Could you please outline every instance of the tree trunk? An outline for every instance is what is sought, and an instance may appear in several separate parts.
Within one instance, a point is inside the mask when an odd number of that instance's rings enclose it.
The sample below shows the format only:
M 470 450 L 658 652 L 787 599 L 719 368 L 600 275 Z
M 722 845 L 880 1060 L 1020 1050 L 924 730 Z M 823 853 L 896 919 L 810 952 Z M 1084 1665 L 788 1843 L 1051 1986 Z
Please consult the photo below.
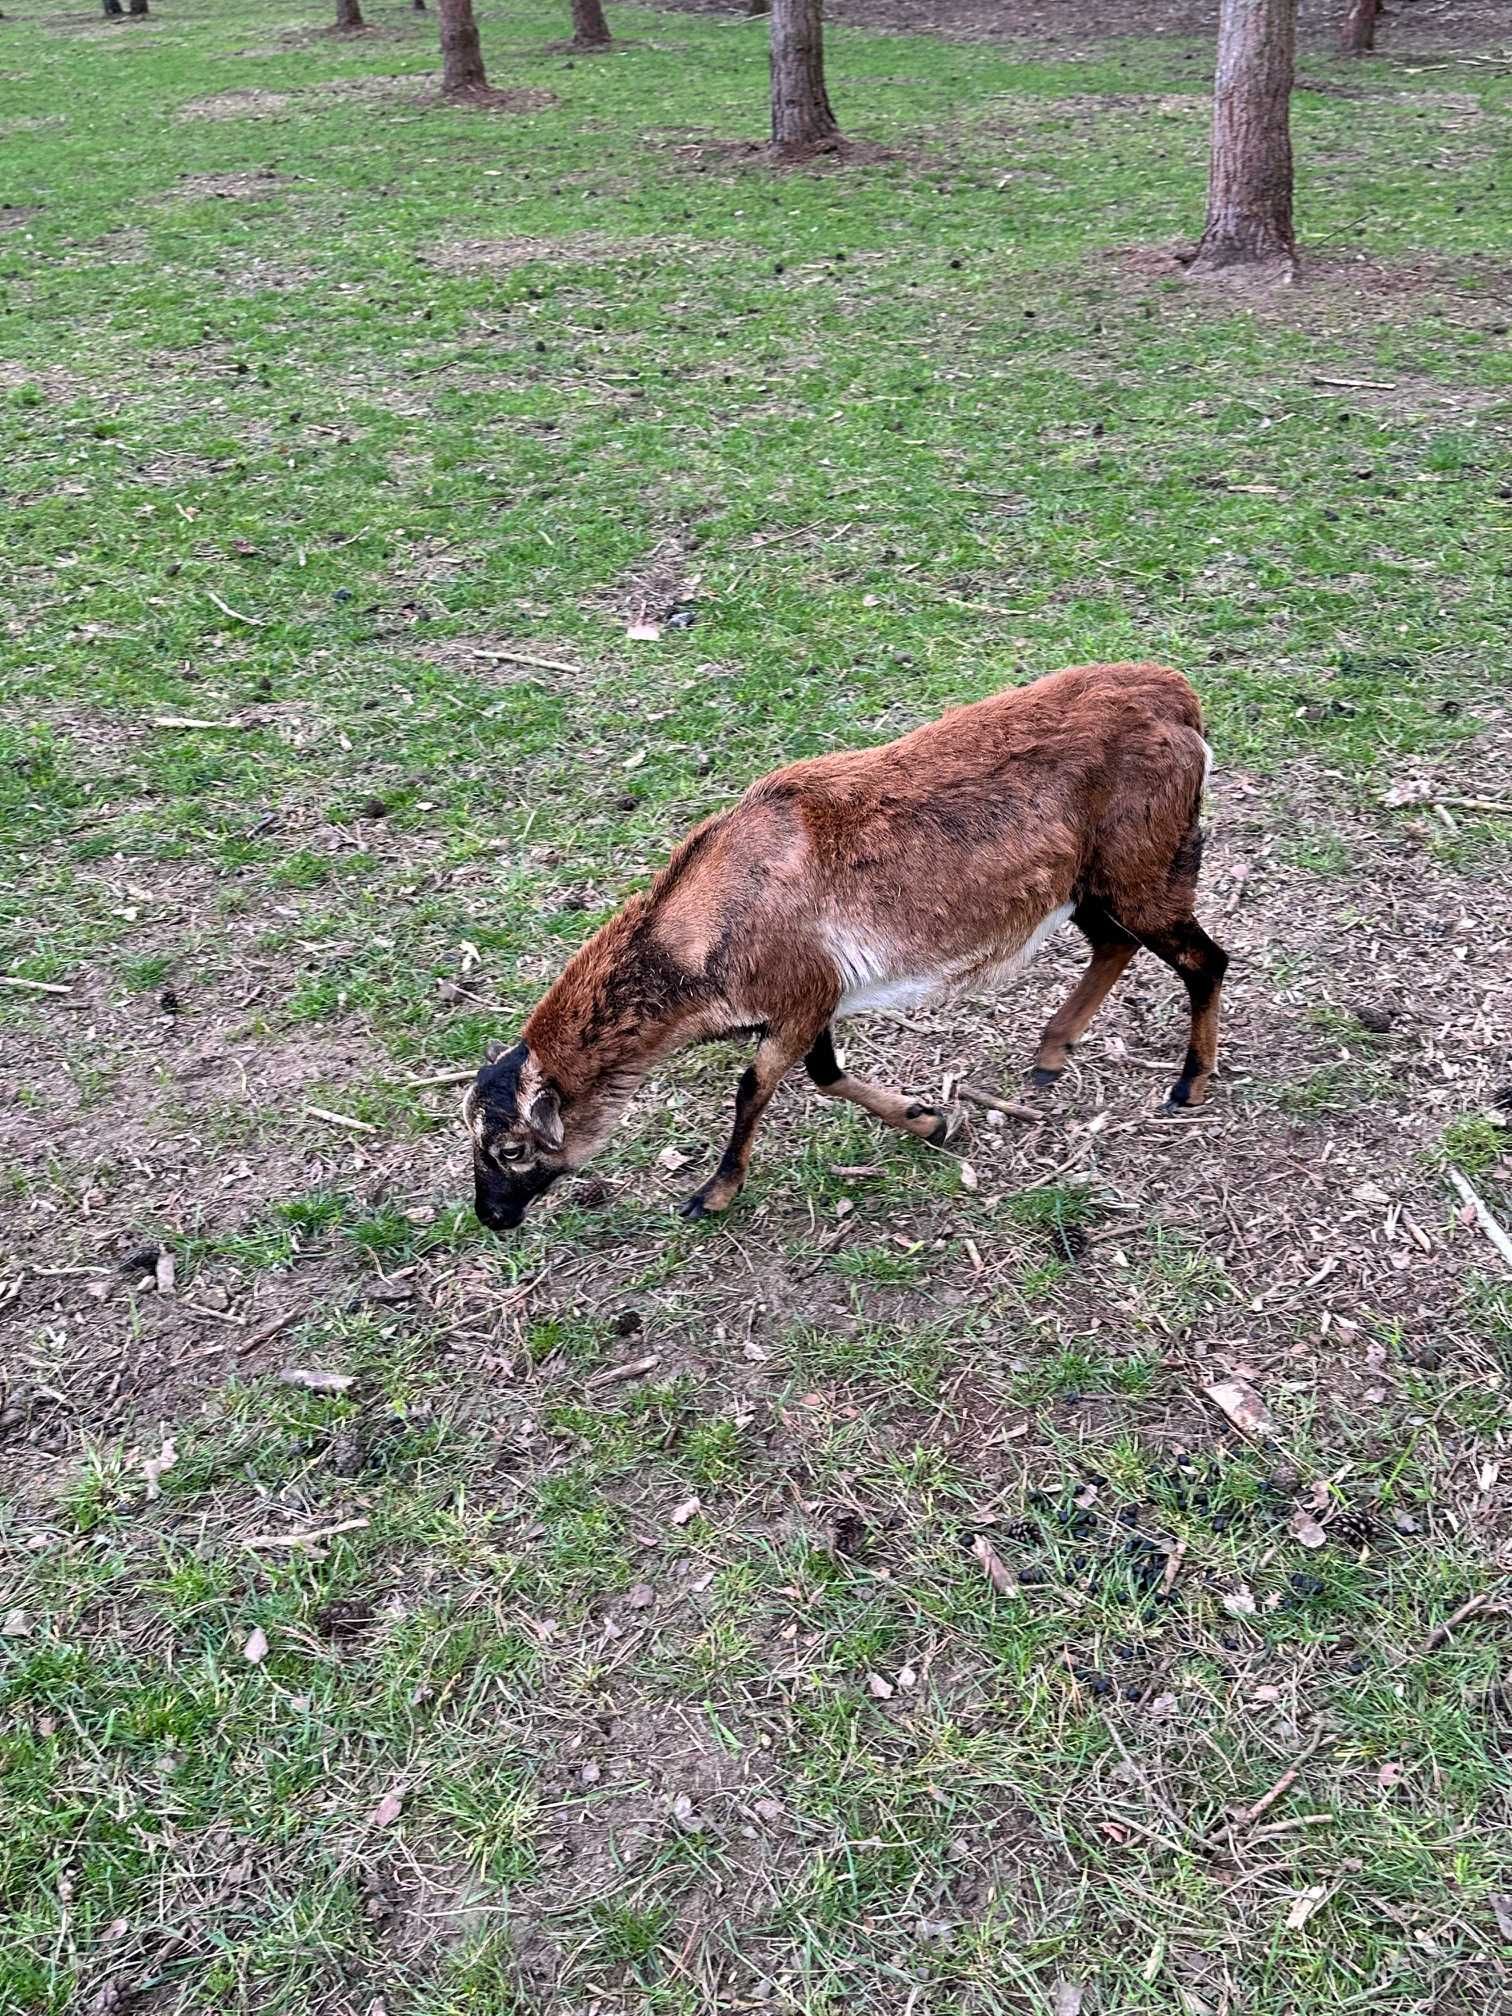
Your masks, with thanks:
M 800 152 L 835 143 L 841 134 L 826 93 L 823 72 L 821 0 L 771 0 L 771 54 L 772 142 L 779 151 Z
M 445 96 L 464 96 L 487 89 L 487 80 L 478 31 L 470 0 L 438 0 L 443 68 L 442 91 Z
M 360 9 L 359 0 L 336 0 L 336 11 L 335 28 L 341 32 L 355 32 L 363 29 L 366 25 Z
M 106 17 L 120 17 L 124 12 L 119 0 L 102 0 L 102 11 Z
M 412 11 L 426 11 L 426 0 L 411 0 Z
M 610 46 L 612 39 L 600 0 L 571 0 L 573 28 L 573 43 L 575 47 L 589 49 L 605 48 Z
M 757 17 L 769 15 L 771 11 L 771 0 L 747 0 L 746 13 L 748 17 Z
M 1297 0 L 1221 0 L 1207 218 L 1191 271 L 1201 275 L 1241 266 L 1283 269 L 1288 277 L 1295 273 L 1296 257 L 1292 218 L 1293 168 L 1289 129 L 1289 100 L 1293 82 Z
M 1352 0 L 1340 36 L 1339 51 L 1342 56 L 1359 57 L 1374 50 L 1375 43 L 1375 30 L 1378 11 L 1378 0 Z
M 149 0 L 129 0 L 128 12 L 131 17 L 147 17 L 149 13 Z

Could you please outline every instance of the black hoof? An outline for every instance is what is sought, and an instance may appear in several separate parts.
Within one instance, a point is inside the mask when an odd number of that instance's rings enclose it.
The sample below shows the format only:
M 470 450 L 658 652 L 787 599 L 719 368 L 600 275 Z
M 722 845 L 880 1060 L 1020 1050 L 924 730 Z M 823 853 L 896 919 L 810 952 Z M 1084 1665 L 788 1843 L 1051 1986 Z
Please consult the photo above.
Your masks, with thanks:
M 1064 1067 L 1053 1069 L 1036 1066 L 1030 1071 L 1028 1083 L 1035 1089 L 1046 1089 L 1055 1085 L 1063 1075 Z
M 1159 1109 L 1160 1114 L 1169 1117 L 1191 1117 L 1200 1112 L 1204 1106 L 1202 1100 L 1193 1100 L 1191 1087 L 1184 1079 L 1173 1086 Z
M 678 1215 L 686 1220 L 697 1221 L 709 1216 L 702 1193 L 693 1193 L 678 1206 Z
M 907 1108 L 905 1117 L 911 1122 L 932 1115 L 936 1115 L 936 1125 L 927 1136 L 922 1137 L 929 1145 L 942 1146 L 946 1142 L 949 1132 L 948 1116 L 936 1108 L 915 1102 Z

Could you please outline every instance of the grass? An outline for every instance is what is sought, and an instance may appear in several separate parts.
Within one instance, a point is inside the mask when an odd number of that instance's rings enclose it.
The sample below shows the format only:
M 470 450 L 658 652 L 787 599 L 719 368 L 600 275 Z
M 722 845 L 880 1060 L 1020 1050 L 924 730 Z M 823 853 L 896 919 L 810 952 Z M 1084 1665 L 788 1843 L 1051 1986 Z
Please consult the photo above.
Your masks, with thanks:
M 549 2009 L 1027 2012 L 1084 2003 L 1134 2016 L 1493 2009 L 1506 2001 L 1506 1712 L 1498 1649 L 1509 1296 L 1442 1179 L 1451 1162 L 1506 1216 L 1501 983 L 1450 958 L 1508 866 L 1506 820 L 1430 821 L 1403 779 L 1483 798 L 1503 746 L 1505 321 L 1488 161 L 1509 97 L 1493 67 L 1310 64 L 1295 114 L 1309 283 L 1286 298 L 1207 297 L 1126 252 L 1190 235 L 1200 211 L 1209 49 L 1174 39 L 1034 53 L 833 31 L 832 96 L 884 159 L 778 175 L 719 146 L 764 130 L 761 27 L 620 8 L 624 50 L 592 63 L 549 54 L 556 8 L 482 14 L 497 81 L 554 94 L 528 115 L 425 104 L 435 20 L 375 6 L 377 37 L 310 36 L 268 1 L 164 0 L 146 28 L 41 1 L 5 25 L 7 212 L 0 214 L 0 971 L 72 992 L 0 991 L 9 1080 L 0 1306 L 18 1334 L 0 1385 L 0 2008 L 444 2015 Z M 827 1107 L 774 1121 L 738 1215 L 701 1230 L 667 1222 L 740 1068 L 727 1045 L 670 1066 L 603 1167 L 506 1246 L 482 1238 L 460 1196 L 452 1086 L 685 827 L 776 761 L 893 734 L 944 706 L 1074 659 L 1164 656 L 1199 678 L 1223 769 L 1213 909 L 1237 947 L 1230 1088 L 1214 1122 L 1172 1129 L 1132 1110 L 1185 1035 L 1158 981 L 1137 982 L 1082 1053 L 1062 1120 L 976 1134 L 967 1172 Z M 863 1068 L 934 1087 L 955 1054 L 941 1029 L 857 1025 Z M 1263 1387 L 1277 1427 L 1264 1446 L 1227 1431 L 1201 1389 L 1238 1371 Z M 311 1366 L 353 1375 L 336 1395 L 278 1379 Z

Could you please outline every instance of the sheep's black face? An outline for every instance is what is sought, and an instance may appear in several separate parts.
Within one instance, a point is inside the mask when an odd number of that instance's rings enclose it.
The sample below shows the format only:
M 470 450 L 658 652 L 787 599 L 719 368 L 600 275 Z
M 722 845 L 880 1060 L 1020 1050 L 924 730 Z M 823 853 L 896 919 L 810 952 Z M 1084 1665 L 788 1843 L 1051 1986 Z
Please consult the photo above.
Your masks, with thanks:
M 564 1173 L 562 1113 L 558 1094 L 547 1082 L 523 1042 L 485 1065 L 467 1094 L 463 1108 L 473 1147 L 476 1213 L 481 1223 L 498 1233 L 517 1228 L 531 1202 Z

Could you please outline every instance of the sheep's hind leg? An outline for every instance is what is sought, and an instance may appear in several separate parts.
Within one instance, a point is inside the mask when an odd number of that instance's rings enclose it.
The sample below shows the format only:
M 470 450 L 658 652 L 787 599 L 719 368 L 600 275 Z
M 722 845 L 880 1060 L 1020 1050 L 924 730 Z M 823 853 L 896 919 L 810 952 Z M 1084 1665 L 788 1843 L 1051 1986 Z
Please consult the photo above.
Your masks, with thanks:
M 1053 1085 L 1063 1073 L 1073 1048 L 1139 949 L 1139 942 L 1114 922 L 1108 912 L 1096 901 L 1084 901 L 1073 911 L 1071 920 L 1089 942 L 1092 956 L 1083 976 L 1044 1028 L 1029 1082 L 1041 1088 Z

